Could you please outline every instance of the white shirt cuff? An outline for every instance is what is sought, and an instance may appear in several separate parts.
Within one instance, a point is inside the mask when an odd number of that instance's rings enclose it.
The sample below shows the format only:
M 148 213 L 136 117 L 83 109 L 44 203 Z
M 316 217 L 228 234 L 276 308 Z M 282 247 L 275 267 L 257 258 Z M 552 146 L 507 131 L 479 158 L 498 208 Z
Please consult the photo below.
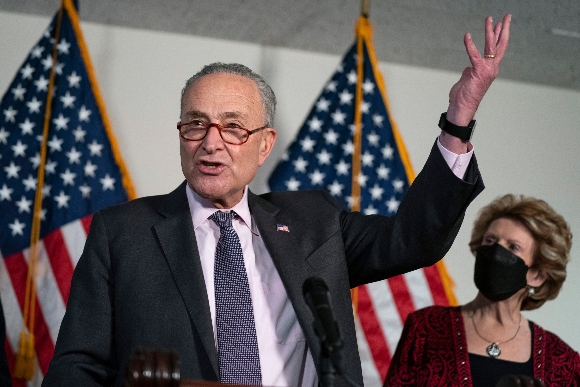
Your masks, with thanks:
M 471 148 L 467 153 L 463 154 L 457 154 L 450 151 L 445 148 L 440 142 L 438 136 L 437 141 L 437 145 L 443 157 L 452 171 L 458 178 L 463 179 L 465 175 L 468 166 L 473 154 L 473 146 L 469 147 Z

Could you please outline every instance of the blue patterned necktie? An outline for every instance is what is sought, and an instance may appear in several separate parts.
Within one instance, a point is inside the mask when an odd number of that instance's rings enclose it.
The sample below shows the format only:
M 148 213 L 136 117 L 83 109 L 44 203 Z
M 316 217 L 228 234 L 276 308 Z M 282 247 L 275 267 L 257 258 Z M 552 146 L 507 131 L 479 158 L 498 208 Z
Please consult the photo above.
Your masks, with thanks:
M 224 383 L 235 383 L 251 385 L 262 385 L 262 380 L 256 330 L 248 279 L 243 259 L 243 254 L 239 238 L 232 225 L 232 220 L 236 215 L 234 211 L 228 212 L 217 211 L 210 217 L 220 228 L 220 236 L 216 247 L 214 273 L 216 320 L 220 381 Z

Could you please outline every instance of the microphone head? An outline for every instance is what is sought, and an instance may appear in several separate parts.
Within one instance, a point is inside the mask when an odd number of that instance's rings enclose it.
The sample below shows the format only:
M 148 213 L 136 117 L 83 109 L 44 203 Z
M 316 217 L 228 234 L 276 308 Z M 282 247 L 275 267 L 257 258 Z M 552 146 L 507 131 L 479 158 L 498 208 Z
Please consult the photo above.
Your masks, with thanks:
M 315 331 L 319 337 L 324 347 L 329 353 L 333 353 L 339 350 L 343 344 L 340 334 L 339 328 L 332 311 L 330 291 L 324 280 L 318 277 L 308 277 L 303 284 L 303 294 L 306 302 L 312 311 L 315 318 L 314 327 L 315 325 Z
M 319 277 L 308 277 L 303 284 L 303 295 L 306 297 L 307 293 L 314 292 L 327 292 L 328 288 L 325 282 Z

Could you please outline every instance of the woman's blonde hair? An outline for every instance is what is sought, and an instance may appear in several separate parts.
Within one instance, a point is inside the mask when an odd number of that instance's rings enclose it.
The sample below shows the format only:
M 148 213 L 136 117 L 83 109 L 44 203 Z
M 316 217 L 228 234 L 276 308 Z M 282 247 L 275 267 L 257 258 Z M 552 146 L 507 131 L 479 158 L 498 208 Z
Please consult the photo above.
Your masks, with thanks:
M 535 242 L 535 248 L 532 267 L 546 274 L 547 279 L 541 286 L 535 289 L 535 294 L 524 299 L 521 309 L 526 310 L 537 309 L 547 301 L 556 298 L 566 278 L 566 267 L 569 260 L 569 255 L 572 244 L 572 235 L 569 226 L 562 216 L 544 201 L 536 198 L 519 195 L 508 194 L 496 199 L 481 209 L 474 224 L 469 245 L 473 255 L 482 244 L 484 235 L 493 221 L 500 218 L 507 218 L 520 222 L 532 235 Z

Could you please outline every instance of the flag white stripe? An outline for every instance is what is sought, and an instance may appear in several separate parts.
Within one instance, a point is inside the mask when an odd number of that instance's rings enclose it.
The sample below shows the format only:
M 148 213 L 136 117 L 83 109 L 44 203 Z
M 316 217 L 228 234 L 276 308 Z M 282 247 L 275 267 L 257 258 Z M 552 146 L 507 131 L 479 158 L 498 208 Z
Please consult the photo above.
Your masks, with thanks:
M 363 382 L 365 386 L 378 386 L 382 385 L 381 377 L 375 365 L 371 351 L 360 322 L 359 316 L 355 314 L 355 323 L 358 346 L 362 369 L 363 377 Z
M 410 294 L 412 298 L 416 309 L 420 309 L 425 307 L 430 306 L 434 303 L 429 285 L 423 269 L 417 269 L 404 275 L 406 280 L 408 289 Z
M 69 253 L 73 266 L 75 267 L 82 253 L 86 239 L 87 235 L 80 219 L 78 219 L 63 226 L 60 230 Z
M 36 292 L 44 318 L 50 334 L 52 342 L 55 343 L 58 336 L 58 331 L 65 312 L 65 305 L 55 279 L 44 243 L 41 241 L 38 246 L 39 250 L 36 278 Z M 28 248 L 22 252 L 28 264 L 30 249 Z
M 389 353 L 393 355 L 402 332 L 402 321 L 395 305 L 391 291 L 387 281 L 379 281 L 367 285 L 367 289 L 368 289 L 375 313 L 387 342 Z

